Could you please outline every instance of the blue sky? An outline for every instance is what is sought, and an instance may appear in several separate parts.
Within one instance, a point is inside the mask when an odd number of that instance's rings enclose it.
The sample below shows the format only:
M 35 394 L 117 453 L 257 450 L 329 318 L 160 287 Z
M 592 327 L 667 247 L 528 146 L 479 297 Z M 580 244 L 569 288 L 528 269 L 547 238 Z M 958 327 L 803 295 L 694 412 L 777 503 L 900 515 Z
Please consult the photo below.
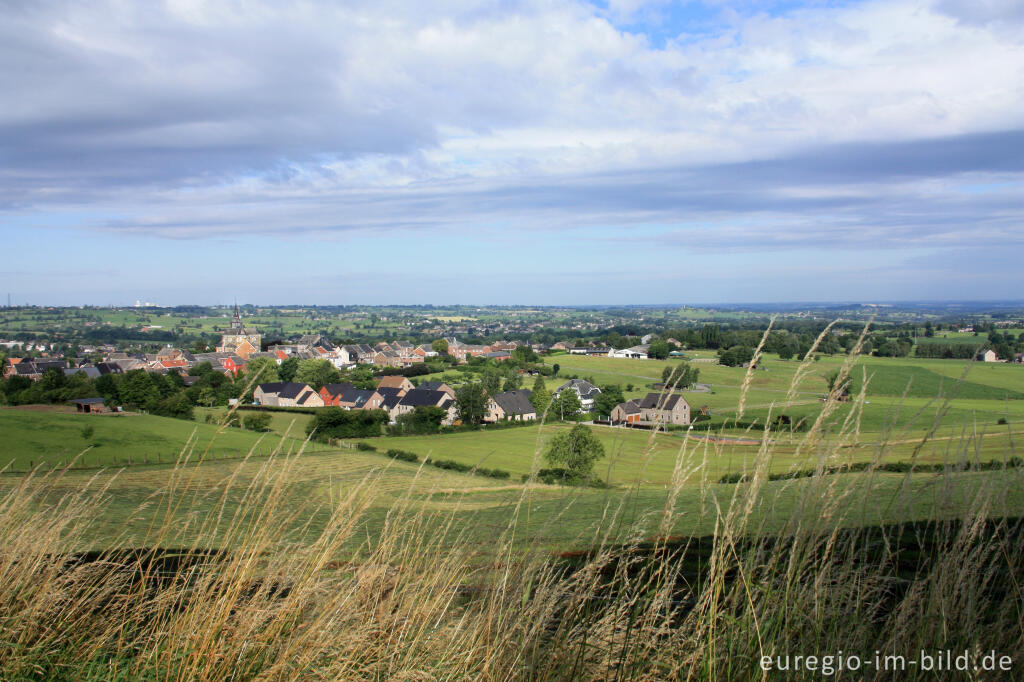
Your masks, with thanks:
M 0 230 L 9 256 L 0 268 L 0 287 L 20 304 L 206 303 L 416 303 L 592 304 L 1024 298 L 1024 10 L 1019 2 L 948 0 L 861 2 L 588 1 L 199 3 L 42 2 L 9 2 L 0 29 Z

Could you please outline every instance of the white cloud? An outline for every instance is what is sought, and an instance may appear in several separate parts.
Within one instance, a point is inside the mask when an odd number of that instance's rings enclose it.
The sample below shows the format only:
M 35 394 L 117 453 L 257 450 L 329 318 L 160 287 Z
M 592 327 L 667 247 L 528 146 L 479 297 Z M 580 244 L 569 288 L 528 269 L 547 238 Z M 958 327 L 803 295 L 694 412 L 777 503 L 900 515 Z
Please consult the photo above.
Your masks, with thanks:
M 810 201 L 843 201 L 848 214 L 864 196 L 860 180 L 841 177 L 818 182 L 805 173 L 779 185 L 745 174 L 735 184 L 719 169 L 714 186 L 700 183 L 701 169 L 800 156 L 840 143 L 893 142 L 1019 127 L 1024 107 L 1021 33 L 1005 28 L 1013 12 L 994 6 L 975 15 L 1000 18 L 1000 26 L 964 21 L 962 5 L 875 1 L 841 8 L 812 6 L 775 16 L 758 11 L 721 11 L 722 30 L 656 48 L 643 36 L 616 29 L 616 22 L 659 9 L 661 3 L 622 0 L 601 11 L 583 2 L 313 3 L 201 3 L 179 0 L 168 3 L 32 4 L 7 16 L 0 33 L 0 195 L 0 204 L 49 208 L 93 204 L 121 217 L 89 223 L 192 237 L 214 228 L 320 232 L 395 226 L 404 229 L 515 220 L 532 227 L 680 220 L 698 214 L 804 211 Z M 902 202 L 924 201 L 909 185 L 897 186 Z M 618 178 L 634 195 L 617 194 L 607 178 Z M 798 230 L 798 240 L 815 239 L 812 231 Z M 798 224 L 783 215 L 774 225 Z

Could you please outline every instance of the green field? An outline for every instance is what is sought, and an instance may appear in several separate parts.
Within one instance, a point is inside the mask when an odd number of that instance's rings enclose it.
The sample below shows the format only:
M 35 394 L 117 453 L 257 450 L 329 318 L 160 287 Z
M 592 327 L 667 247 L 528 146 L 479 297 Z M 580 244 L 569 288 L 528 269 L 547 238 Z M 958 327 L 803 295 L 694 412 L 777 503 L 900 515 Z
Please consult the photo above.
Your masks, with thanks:
M 219 434 L 217 426 L 156 416 L 127 413 L 116 415 L 88 415 L 50 409 L 38 411 L 12 408 L 0 409 L 0 433 L 3 442 L 0 466 L 9 464 L 19 471 L 43 463 L 51 467 L 60 466 L 79 456 L 78 465 L 91 467 L 162 462 L 171 463 L 184 451 L 215 459 L 244 456 L 252 450 L 256 454 L 268 454 L 277 447 L 296 449 L 301 446 L 301 440 L 289 438 L 284 440 L 276 434 L 258 434 L 234 428 L 225 428 Z M 92 427 L 92 435 L 87 439 L 83 433 L 84 427 Z

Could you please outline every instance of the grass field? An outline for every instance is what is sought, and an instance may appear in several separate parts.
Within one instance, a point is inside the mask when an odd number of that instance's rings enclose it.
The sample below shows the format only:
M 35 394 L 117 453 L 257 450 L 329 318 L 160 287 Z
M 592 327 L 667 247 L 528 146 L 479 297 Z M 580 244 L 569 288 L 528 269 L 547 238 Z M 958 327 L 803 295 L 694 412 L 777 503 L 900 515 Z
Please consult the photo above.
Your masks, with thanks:
M 700 446 L 680 455 L 679 448 L 657 445 L 646 478 L 635 488 L 639 451 L 632 449 L 620 456 L 615 466 L 631 472 L 634 480 L 612 480 L 622 485 L 611 489 L 579 489 L 501 481 L 396 461 L 375 453 L 352 451 L 307 453 L 296 459 L 280 457 L 272 467 L 287 472 L 289 504 L 304 512 L 294 520 L 294 542 L 323 531 L 332 507 L 361 487 L 369 486 L 373 492 L 351 546 L 370 554 L 392 510 L 403 507 L 445 516 L 463 538 L 483 543 L 501 532 L 515 513 L 522 517 L 522 534 L 515 543 L 522 549 L 539 544 L 551 552 L 586 546 L 600 530 L 616 538 L 639 532 L 655 532 L 659 513 L 670 500 L 675 516 L 670 531 L 679 534 L 704 534 L 714 530 L 716 505 L 726 512 L 740 486 L 717 483 L 717 476 L 726 471 L 752 471 L 757 448 L 747 448 L 732 455 L 746 462 L 707 461 Z M 105 473 L 66 472 L 52 485 L 47 497 L 53 503 L 87 485 L 106 490 L 102 516 L 74 549 L 101 547 L 115 540 L 140 545 L 164 512 L 158 501 L 177 487 L 191 491 L 191 507 L 181 509 L 181 533 L 173 542 L 186 547 L 195 528 L 184 520 L 223 505 L 231 515 L 242 509 L 249 485 L 268 472 L 262 459 L 245 462 L 230 460 L 191 465 L 173 475 L 169 466 L 134 467 Z M 962 510 L 978 486 L 996 487 L 1000 492 L 995 503 L 1007 509 L 1024 507 L 1024 468 L 993 472 L 899 474 L 879 473 L 870 478 L 857 473 L 831 476 L 847 503 L 841 513 L 846 523 L 856 525 L 953 515 Z M 767 482 L 754 526 L 764 529 L 781 529 L 815 484 L 807 479 Z M 691 474 L 681 489 L 671 492 L 672 470 L 678 460 Z M 515 457 L 485 458 L 492 465 L 517 466 Z M 17 482 L 19 476 L 0 476 L 0 488 Z M 398 439 L 406 447 L 416 447 L 412 439 Z M 516 441 L 505 438 L 502 443 L 516 448 Z M 446 455 L 457 459 L 461 455 L 447 450 Z M 785 453 L 772 456 L 785 461 Z
M 1018 454 L 1023 400 L 956 398 L 944 412 L 935 398 L 868 395 L 864 404 L 803 402 L 786 410 L 837 410 L 819 432 L 770 434 L 760 447 L 693 440 L 682 431 L 663 434 L 593 426 L 610 455 L 597 464 L 612 488 L 568 488 L 455 473 L 352 449 L 297 453 L 299 441 L 287 440 L 281 455 L 244 460 L 207 458 L 186 463 L 0 475 L 0 611 L 5 615 L 0 666 L 11 679 L 448 679 L 762 679 L 756 666 L 762 655 L 798 651 L 912 651 L 945 647 L 1023 655 L 1019 586 L 1024 580 L 1024 466 L 978 471 L 824 473 L 790 480 L 770 480 L 767 474 L 848 463 L 1003 461 Z M 141 416 L 110 417 L 14 409 L 0 411 L 0 432 L 9 459 L 72 448 L 84 424 L 94 425 L 97 451 L 137 452 L 148 443 L 187 448 L 191 433 L 203 449 L 216 432 L 212 425 Z M 528 473 L 544 444 L 567 424 L 431 436 L 369 439 L 377 446 Z M 259 436 L 225 428 L 210 449 L 229 453 Z M 758 374 L 759 401 L 783 398 L 774 374 Z M 720 395 L 739 394 L 737 374 L 718 368 Z M 276 414 L 269 440 L 278 441 L 292 415 Z M 1011 417 L 1004 426 L 990 423 L 998 405 Z M 746 473 L 742 483 L 720 483 L 722 473 Z M 910 376 L 947 376 L 928 366 Z M 997 384 L 973 379 L 977 387 L 1005 392 Z M 748 417 L 760 412 L 750 389 Z M 929 519 L 937 524 L 894 526 Z
M 0 454 L 0 466 L 9 465 L 20 471 L 43 462 L 52 467 L 60 466 L 79 456 L 78 465 L 92 467 L 161 462 L 171 464 L 184 449 L 191 449 L 197 456 L 204 453 L 211 458 L 240 457 L 254 449 L 258 453 L 266 454 L 281 444 L 281 438 L 275 434 L 263 435 L 228 427 L 219 433 L 217 426 L 156 416 L 127 413 L 116 415 L 88 415 L 50 409 L 36 410 L 0 408 L 0 432 L 3 444 Z M 301 441 L 289 438 L 283 445 L 284 449 L 297 448 Z M 87 427 L 92 427 L 92 435 L 87 439 L 82 432 Z

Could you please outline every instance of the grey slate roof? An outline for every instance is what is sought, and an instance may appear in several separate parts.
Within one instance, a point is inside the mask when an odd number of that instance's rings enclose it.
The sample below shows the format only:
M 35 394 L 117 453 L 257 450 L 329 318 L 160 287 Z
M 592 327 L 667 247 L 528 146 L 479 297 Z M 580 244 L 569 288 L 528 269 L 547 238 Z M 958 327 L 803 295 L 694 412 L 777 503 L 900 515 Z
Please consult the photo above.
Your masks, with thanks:
M 680 400 L 684 400 L 683 396 L 674 394 L 666 395 L 660 393 L 652 392 L 648 394 L 640 401 L 639 406 L 644 409 L 653 409 L 670 410 L 674 409 Z
M 445 400 L 451 400 L 447 393 L 441 391 L 419 388 L 407 392 L 401 401 L 402 405 L 415 407 L 420 406 L 439 406 Z
M 621 408 L 623 412 L 627 415 L 639 414 L 642 411 L 635 401 L 631 400 L 620 404 L 615 407 Z
M 350 382 L 345 382 L 341 383 L 324 384 L 323 388 L 327 390 L 328 394 L 334 397 L 342 396 L 347 391 L 354 388 L 354 385 Z
M 600 389 L 587 381 L 580 379 L 573 379 L 560 386 L 555 393 L 560 393 L 564 390 L 571 388 L 577 390 L 580 395 L 581 399 L 590 398 L 594 398 L 600 391 Z
M 528 389 L 520 389 L 518 390 L 505 392 L 494 395 L 493 399 L 507 415 L 524 415 L 537 412 L 530 400 L 533 392 Z
M 259 384 L 258 388 L 262 389 L 264 394 L 277 394 L 280 398 L 293 399 L 297 397 L 307 388 L 307 384 L 292 382 L 270 382 L 272 383 Z
M 342 402 L 349 403 L 353 403 L 356 408 L 362 407 L 373 394 L 373 390 L 358 389 L 353 387 L 345 391 L 339 400 Z
M 97 367 L 92 365 L 88 365 L 75 368 L 65 369 L 64 374 L 68 376 L 81 372 L 91 379 L 96 379 L 100 377 L 101 373 Z
M 445 385 L 444 382 L 438 381 L 427 381 L 422 383 L 418 387 L 418 389 L 425 390 L 430 390 L 435 391 L 440 390 L 441 386 Z

